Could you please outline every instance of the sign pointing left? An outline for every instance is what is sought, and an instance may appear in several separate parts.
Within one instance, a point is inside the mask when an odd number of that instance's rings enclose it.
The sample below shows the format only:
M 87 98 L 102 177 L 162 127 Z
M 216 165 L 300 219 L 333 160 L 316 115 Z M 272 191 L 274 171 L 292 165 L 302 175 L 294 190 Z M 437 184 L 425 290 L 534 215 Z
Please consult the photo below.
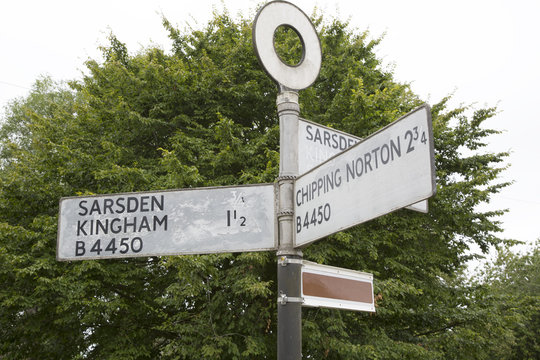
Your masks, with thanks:
M 276 250 L 274 184 L 263 184 L 242 186 L 190 189 L 171 191 L 147 192 L 81 197 L 62 198 L 60 202 L 59 228 L 57 246 L 57 260 L 77 260 L 147 256 Z

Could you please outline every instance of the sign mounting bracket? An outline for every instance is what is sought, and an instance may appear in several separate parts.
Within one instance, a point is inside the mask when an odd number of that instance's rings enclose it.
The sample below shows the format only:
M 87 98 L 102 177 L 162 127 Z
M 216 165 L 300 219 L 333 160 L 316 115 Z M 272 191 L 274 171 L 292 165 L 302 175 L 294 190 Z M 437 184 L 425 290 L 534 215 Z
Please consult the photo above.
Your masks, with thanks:
M 279 259 L 278 260 L 278 265 L 285 266 L 286 266 L 289 264 L 298 264 L 302 265 L 303 264 L 303 260 L 302 259 L 288 258 L 287 256 L 283 256 Z
M 281 305 L 285 305 L 288 303 L 299 303 L 303 304 L 304 302 L 304 298 L 300 297 L 287 297 L 286 294 L 283 293 L 282 292 L 278 298 L 278 303 Z

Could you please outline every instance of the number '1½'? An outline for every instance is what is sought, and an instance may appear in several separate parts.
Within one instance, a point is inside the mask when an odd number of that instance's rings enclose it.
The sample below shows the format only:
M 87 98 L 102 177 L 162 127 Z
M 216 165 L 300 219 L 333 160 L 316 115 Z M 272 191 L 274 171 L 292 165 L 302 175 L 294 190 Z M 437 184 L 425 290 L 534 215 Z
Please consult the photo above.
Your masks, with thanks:
M 231 225 L 231 211 L 229 210 L 227 210 L 227 226 L 230 227 Z M 245 226 L 246 218 L 243 216 L 240 217 L 241 221 L 240 226 Z M 236 220 L 237 218 L 236 210 L 234 210 L 232 214 L 232 220 Z

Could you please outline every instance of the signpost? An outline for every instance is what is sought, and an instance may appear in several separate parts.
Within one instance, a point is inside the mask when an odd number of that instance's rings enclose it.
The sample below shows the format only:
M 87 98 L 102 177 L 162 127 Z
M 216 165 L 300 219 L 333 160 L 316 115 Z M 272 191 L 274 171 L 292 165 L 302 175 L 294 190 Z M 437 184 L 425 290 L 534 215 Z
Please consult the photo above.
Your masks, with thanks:
M 294 190 L 295 216 L 295 247 L 303 246 L 321 238 L 428 198 L 436 192 L 433 141 L 431 123 L 430 108 L 425 104 L 345 151 L 339 154 L 305 174 L 296 179 Z
M 253 25 L 253 41 L 256 54 L 264 69 L 277 84 L 279 88 L 277 104 L 280 127 L 280 168 L 278 182 L 278 208 L 277 212 L 279 239 L 277 258 L 284 256 L 297 260 L 302 260 L 302 252 L 294 248 L 293 218 L 293 190 L 295 178 L 298 174 L 298 153 L 295 143 L 297 141 L 299 114 L 298 91 L 311 85 L 316 79 L 320 71 L 322 58 L 321 45 L 316 31 L 309 18 L 297 7 L 285 1 L 274 1 L 265 5 L 259 10 Z M 278 306 L 277 327 L 277 360 L 294 359 L 301 359 L 302 338 L 301 333 L 301 303 L 288 301 Z M 289 26 L 296 32 L 303 46 L 303 55 L 299 64 L 291 66 L 282 61 L 274 46 L 274 35 L 279 26 Z M 300 264 L 292 263 L 286 266 L 278 266 L 277 275 L 278 294 L 287 298 L 300 299 Z
M 280 171 L 276 184 L 267 184 L 189 189 L 63 198 L 60 202 L 57 247 L 57 260 L 78 260 L 150 256 L 277 250 L 278 306 L 277 342 L 278 360 L 301 359 L 301 305 L 375 312 L 373 293 L 373 276 L 367 273 L 321 265 L 303 261 L 301 247 L 326 236 L 401 208 L 411 206 L 416 210 L 427 212 L 427 198 L 435 193 L 434 155 L 430 108 L 425 104 L 364 140 L 299 118 L 298 91 L 311 85 L 317 79 L 322 59 L 321 47 L 316 31 L 308 17 L 297 7 L 285 1 L 272 1 L 261 8 L 253 24 L 253 40 L 256 53 L 263 67 L 279 86 L 277 107 L 280 124 Z M 302 42 L 304 54 L 299 64 L 291 66 L 282 61 L 274 46 L 274 34 L 279 26 L 291 26 Z
M 135 193 L 66 198 L 61 199 L 58 233 L 57 252 L 57 260 L 81 260 L 125 257 L 236 252 L 270 250 L 276 250 L 275 195 L 274 184 L 264 184 L 230 187 L 220 187 L 167 191 Z

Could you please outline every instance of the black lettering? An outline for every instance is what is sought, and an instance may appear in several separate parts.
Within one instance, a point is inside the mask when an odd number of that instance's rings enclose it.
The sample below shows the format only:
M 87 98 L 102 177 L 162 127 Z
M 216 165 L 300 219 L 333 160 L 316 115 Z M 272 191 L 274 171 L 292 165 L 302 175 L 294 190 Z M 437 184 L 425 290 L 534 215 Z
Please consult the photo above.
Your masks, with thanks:
M 364 163 L 361 157 L 358 157 L 355 164 L 355 172 L 358 177 L 362 176 L 364 171 Z M 360 162 L 360 167 L 359 165 Z
M 87 222 L 87 220 L 86 220 L 82 222 L 79 220 L 77 223 L 77 236 L 81 236 L 80 235 L 82 232 L 84 236 L 87 236 L 87 234 L 84 228 Z
M 88 210 L 84 205 L 88 202 L 85 200 L 81 200 L 79 203 L 79 207 L 85 211 L 83 212 L 79 212 L 78 215 L 83 216 L 87 215 L 88 211 Z
M 122 249 L 120 251 L 121 254 L 124 254 L 128 252 L 129 250 L 129 245 L 126 241 L 130 239 L 127 237 L 124 238 L 121 238 L 120 244 L 120 247 L 122 247 Z
M 324 220 L 322 210 L 322 206 L 320 206 L 318 207 L 317 216 L 317 224 L 321 224 L 323 221 Z
M 325 221 L 329 221 L 331 214 L 331 209 L 329 204 L 327 202 L 324 207 L 324 219 Z
M 110 229 L 112 233 L 117 234 L 121 232 L 122 230 L 121 224 L 120 224 L 116 226 L 115 223 L 119 223 L 121 221 L 119 218 L 115 218 L 110 221 Z
M 148 220 L 146 216 L 143 216 L 140 223 L 138 230 L 138 232 L 140 232 L 144 230 L 149 231 L 151 230 L 149 225 Z
M 428 143 L 427 142 L 427 140 L 425 132 L 422 132 L 421 142 L 424 144 Z
M 307 188 L 303 188 L 301 189 L 302 191 L 302 205 L 305 201 L 307 203 L 309 200 L 309 193 Z M 305 189 L 305 193 L 304 191 Z
M 90 252 L 96 252 L 98 256 L 99 256 L 102 250 L 101 245 L 101 241 L 99 238 L 94 244 L 90 250 Z
M 332 190 L 334 187 L 334 182 L 333 175 L 331 174 L 326 174 L 325 177 L 326 181 L 325 182 L 327 191 Z M 331 186 L 331 190 L 330 188 Z
M 350 180 L 355 178 L 354 161 L 350 163 L 352 164 L 350 166 L 348 162 L 346 165 L 346 168 L 347 182 L 350 182 Z
M 76 241 L 75 256 L 83 256 L 85 253 L 85 243 L 82 241 Z
M 113 214 L 112 205 L 113 207 L 114 201 L 111 199 L 105 198 L 103 204 L 103 214 L 107 214 L 107 210 L 109 210 L 111 214 Z
M 309 229 L 310 226 L 316 226 L 321 224 L 325 221 L 329 221 L 331 216 L 331 206 L 327 203 L 323 206 L 319 206 L 315 208 L 311 209 L 306 212 L 304 217 L 298 216 L 296 218 L 296 232 L 297 234 L 301 232 L 302 228 Z
M 124 203 L 125 199 L 124 197 L 118 197 L 116 201 L 116 205 L 118 209 L 117 208 L 116 213 L 120 214 L 121 213 L 125 212 L 125 207 Z
M 339 139 L 340 141 L 340 150 L 344 150 L 347 149 L 347 145 L 346 138 L 342 136 L 341 135 Z
M 337 149 L 339 146 L 338 140 L 336 139 L 338 139 L 338 135 L 334 133 L 333 135 L 332 133 L 332 139 L 333 143 L 332 148 Z
M 139 203 L 137 198 L 135 197 L 128 197 L 127 200 L 127 211 L 128 213 L 132 213 L 137 211 L 139 206 L 138 205 Z
M 324 145 L 330 147 L 331 147 L 330 140 L 330 133 L 328 131 L 324 131 Z
M 306 136 L 306 139 L 310 141 L 313 140 L 313 133 L 312 135 L 311 130 L 312 126 L 311 125 L 307 125 L 306 128 L 306 130 L 308 134 L 308 136 Z
M 317 225 L 317 222 L 316 209 L 313 209 L 313 210 L 310 223 L 311 224 L 315 226 Z
M 376 148 L 372 150 L 372 154 L 374 155 L 375 161 L 375 167 L 377 170 L 378 166 L 378 160 L 377 151 L 381 148 L 379 147 Z
M 314 140 L 314 142 L 318 142 L 317 141 L 321 144 L 322 144 L 322 138 L 321 140 L 320 130 L 318 129 L 316 129 Z
M 339 187 L 341 184 L 341 175 L 337 176 L 339 175 L 337 175 L 340 171 L 339 167 L 338 170 L 337 168 L 334 174 L 334 180 L 336 187 Z
M 96 221 L 95 234 L 98 235 L 99 233 L 99 231 L 100 227 L 103 233 L 104 234 L 108 234 L 108 227 L 109 219 L 105 219 L 105 220 L 104 224 L 101 220 L 97 219 L 94 221 Z
M 390 158 L 390 149 L 388 145 L 386 144 L 384 144 L 381 148 L 381 152 L 380 150 L 381 156 L 381 160 L 383 164 L 387 164 L 389 162 Z M 385 153 L 386 150 L 386 155 Z
M 114 238 L 112 238 L 109 243 L 105 249 L 106 252 L 112 252 L 112 254 L 116 254 L 115 253 L 117 249 L 116 244 L 116 239 Z
M 409 138 L 409 140 L 407 149 L 407 153 L 413 152 L 415 148 L 412 144 L 414 135 L 413 137 L 413 135 L 412 131 L 408 130 L 405 134 L 405 138 L 406 140 L 408 136 Z
M 130 227 L 132 228 L 132 232 L 136 232 L 137 218 L 135 217 L 132 222 L 128 222 L 129 219 L 127 218 L 128 217 L 124 218 L 124 233 L 128 233 L 128 227 Z
M 139 237 L 134 237 L 131 241 L 131 250 L 135 253 L 137 253 L 141 251 L 143 247 L 143 243 L 141 238 Z M 138 248 L 135 247 L 135 244 L 136 240 L 139 244 Z
M 364 156 L 364 163 L 366 170 L 366 174 L 367 172 L 367 167 L 369 166 L 370 171 L 373 171 L 371 164 L 371 154 L 369 153 L 365 153 Z
M 391 156 L 392 162 L 394 159 L 394 150 L 398 157 L 401 157 L 401 149 L 400 142 L 400 138 L 398 135 L 397 140 L 397 145 L 396 145 L 393 140 L 390 140 Z
M 89 212 L 89 215 L 93 215 L 95 211 L 97 214 L 101 214 L 101 210 L 100 209 L 98 200 L 94 200 L 92 204 L 92 206 Z
M 156 196 L 152 196 L 151 203 L 151 209 L 152 211 L 156 211 L 156 208 L 163 212 L 164 208 L 164 195 L 160 195 L 159 200 Z
M 301 206 L 302 204 L 302 202 L 300 202 L 299 197 L 300 194 L 301 196 L 302 190 L 298 190 L 296 193 L 296 202 L 297 206 Z
M 148 200 L 151 198 L 148 196 L 141 196 L 140 201 L 140 211 L 143 212 L 147 212 L 149 211 L 148 204 Z

